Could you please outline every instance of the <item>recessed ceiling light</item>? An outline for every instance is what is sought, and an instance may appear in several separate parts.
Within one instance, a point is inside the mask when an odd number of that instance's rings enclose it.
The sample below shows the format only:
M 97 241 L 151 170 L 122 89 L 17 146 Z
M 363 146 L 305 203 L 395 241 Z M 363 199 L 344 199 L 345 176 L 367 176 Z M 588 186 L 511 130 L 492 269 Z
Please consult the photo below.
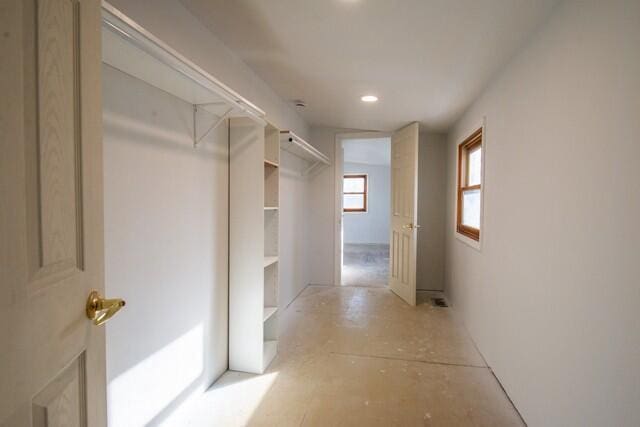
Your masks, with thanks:
M 378 101 L 378 97 L 373 95 L 365 95 L 361 97 L 361 99 L 363 102 L 372 103 Z

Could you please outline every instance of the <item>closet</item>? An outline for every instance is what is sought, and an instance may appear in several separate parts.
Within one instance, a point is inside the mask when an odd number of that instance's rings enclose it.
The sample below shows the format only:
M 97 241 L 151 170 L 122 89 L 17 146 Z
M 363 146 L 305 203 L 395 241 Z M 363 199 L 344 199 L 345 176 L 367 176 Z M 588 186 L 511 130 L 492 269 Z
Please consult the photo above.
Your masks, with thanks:
M 103 64 L 128 76 L 120 78 L 110 71 L 116 81 L 124 82 L 128 78 L 134 78 L 180 101 L 180 117 L 176 116 L 175 126 L 186 125 L 189 130 L 189 147 L 179 147 L 181 156 L 220 156 L 221 151 L 211 150 L 210 141 L 225 134 L 228 141 L 228 320 L 228 369 L 262 374 L 277 354 L 280 316 L 283 303 L 280 297 L 280 279 L 283 269 L 281 254 L 282 228 L 293 224 L 282 224 L 281 198 L 288 195 L 281 193 L 281 149 L 299 159 L 293 171 L 286 171 L 303 179 L 329 163 L 329 159 L 293 132 L 282 130 L 267 121 L 265 112 L 176 51 L 132 20 L 107 3 L 103 3 L 102 30 Z M 148 306 L 141 307 L 135 298 L 127 308 L 138 319 L 141 315 L 146 323 L 135 327 L 136 334 L 157 335 L 153 324 L 148 321 L 153 315 L 154 283 L 143 283 L 140 278 L 134 285 L 148 292 Z M 116 117 L 120 125 L 130 130 L 153 135 L 159 131 L 150 127 L 154 117 L 147 117 L 145 124 L 129 118 Z M 177 338 L 176 344 L 187 338 L 196 346 L 202 346 L 195 337 L 219 326 L 205 322 L 185 335 Z M 168 140 L 179 137 L 173 130 L 156 136 Z M 170 322 L 172 311 L 162 313 L 165 323 Z M 290 274 L 288 280 L 303 288 L 302 278 L 293 281 Z M 172 142 L 166 142 L 167 151 L 177 149 Z M 171 203 L 171 189 L 167 188 L 166 201 Z M 162 114 L 168 114 L 172 107 L 162 107 Z M 203 259 L 196 262 L 215 263 L 220 261 Z M 184 120 L 184 108 L 189 110 L 188 120 Z M 169 350 L 175 343 L 162 342 Z M 149 104 L 139 110 L 146 115 Z M 126 340 L 135 342 L 134 333 Z M 124 328 L 119 328 L 117 334 L 125 334 Z M 217 343 L 222 352 L 226 344 Z M 197 363 L 207 366 L 208 359 Z M 144 277 L 142 264 L 139 276 Z M 286 305 L 293 296 L 287 295 Z M 289 264 L 293 251 L 289 249 Z M 140 237 L 134 238 L 144 246 Z M 148 369 L 143 364 L 138 369 Z M 179 288 L 171 291 L 179 294 Z

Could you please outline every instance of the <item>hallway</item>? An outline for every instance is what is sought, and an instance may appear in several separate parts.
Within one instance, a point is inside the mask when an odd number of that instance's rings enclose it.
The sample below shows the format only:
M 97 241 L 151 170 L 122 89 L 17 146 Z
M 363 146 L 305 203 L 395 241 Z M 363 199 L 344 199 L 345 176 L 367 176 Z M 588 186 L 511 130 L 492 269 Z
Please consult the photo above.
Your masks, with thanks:
M 207 392 L 185 405 L 163 424 L 169 426 L 236 426 L 249 425 L 272 426 L 336 426 L 519 426 L 523 423 L 451 309 L 434 307 L 424 292 L 416 308 L 408 306 L 388 290 L 377 288 L 309 286 L 283 313 L 283 332 L 278 355 L 265 374 L 259 376 L 229 371 Z

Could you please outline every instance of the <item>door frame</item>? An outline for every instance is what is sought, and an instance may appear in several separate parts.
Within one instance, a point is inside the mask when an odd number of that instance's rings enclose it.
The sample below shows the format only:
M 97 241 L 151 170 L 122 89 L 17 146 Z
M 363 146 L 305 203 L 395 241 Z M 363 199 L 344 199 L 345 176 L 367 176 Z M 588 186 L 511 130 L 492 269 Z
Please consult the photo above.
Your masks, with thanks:
M 342 286 L 342 275 L 343 221 L 342 194 L 344 169 L 343 146 L 343 141 L 351 139 L 362 139 L 391 138 L 394 132 L 376 131 L 364 131 L 362 132 L 349 132 L 339 133 L 335 135 L 334 162 L 334 219 L 333 223 L 334 227 L 334 286 Z

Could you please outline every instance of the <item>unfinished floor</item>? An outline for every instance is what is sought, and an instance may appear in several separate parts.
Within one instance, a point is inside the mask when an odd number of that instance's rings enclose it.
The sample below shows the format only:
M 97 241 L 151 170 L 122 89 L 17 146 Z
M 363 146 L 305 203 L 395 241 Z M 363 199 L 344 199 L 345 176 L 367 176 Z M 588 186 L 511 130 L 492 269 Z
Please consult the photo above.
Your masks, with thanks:
M 388 285 L 389 257 L 389 244 L 361 244 L 345 243 L 343 249 L 342 285 L 351 286 L 384 287 Z
M 428 294 L 422 293 L 417 307 L 410 307 L 387 289 L 374 288 L 309 286 L 282 314 L 283 332 L 278 356 L 264 375 L 253 375 L 228 371 L 206 393 L 185 405 L 163 424 L 170 426 L 405 426 L 523 426 L 521 419 L 450 308 L 439 308 L 432 305 Z

